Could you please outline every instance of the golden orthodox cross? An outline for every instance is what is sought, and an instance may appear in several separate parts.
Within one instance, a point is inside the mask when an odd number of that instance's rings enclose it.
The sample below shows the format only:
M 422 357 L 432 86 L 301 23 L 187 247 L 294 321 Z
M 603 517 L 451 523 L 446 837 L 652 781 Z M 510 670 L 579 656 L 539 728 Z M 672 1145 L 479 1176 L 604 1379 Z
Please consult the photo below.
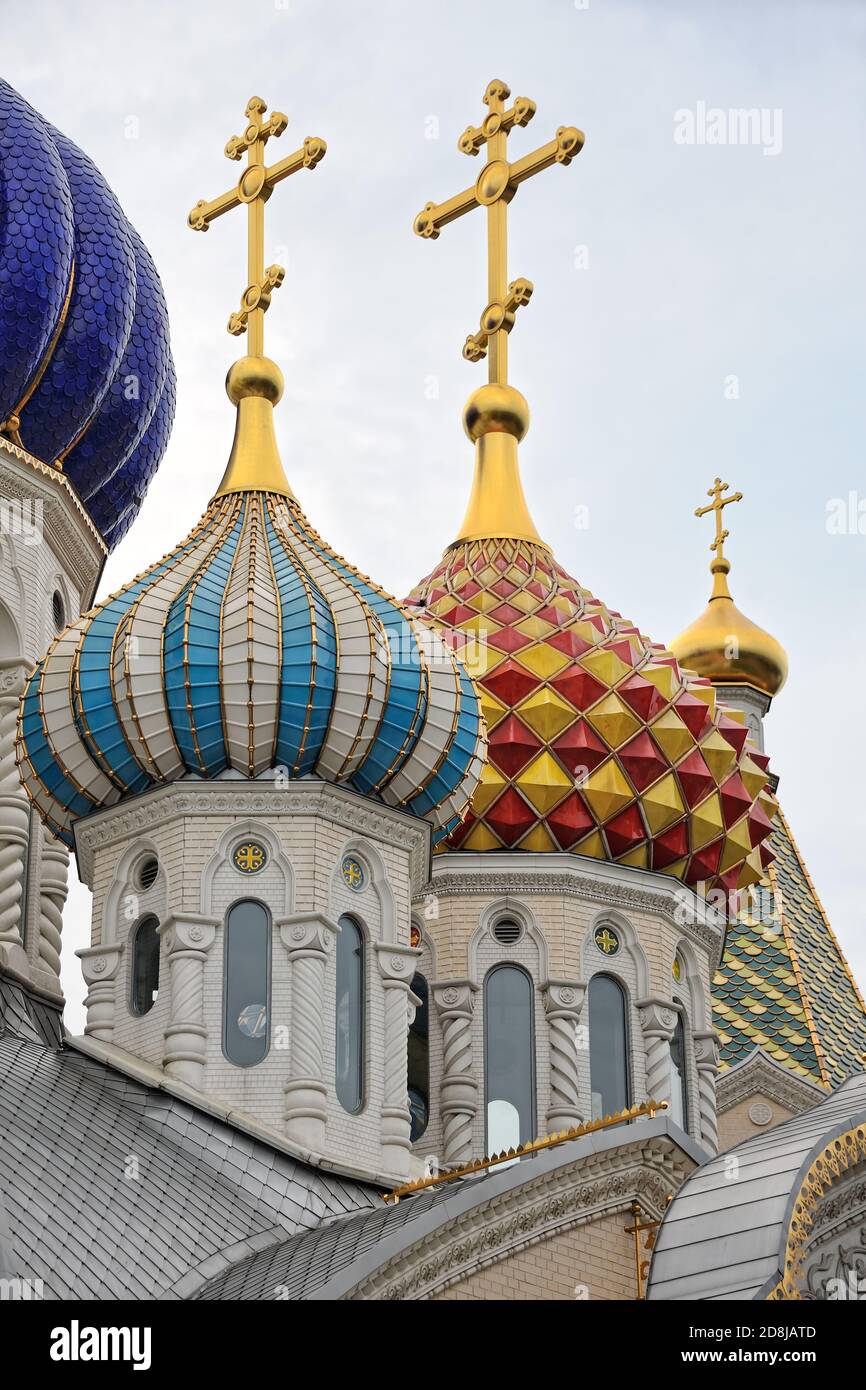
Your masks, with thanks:
M 264 207 L 276 184 L 303 168 L 313 169 L 326 154 L 326 142 L 318 137 L 306 137 L 301 148 L 267 168 L 263 162 L 267 139 L 281 136 L 288 123 L 286 114 L 274 111 L 266 122 L 262 118 L 268 107 L 261 98 L 253 96 L 246 105 L 248 123 L 242 135 L 231 137 L 225 147 L 226 158 L 238 160 L 247 152 L 247 164 L 235 187 L 211 201 L 199 200 L 189 214 L 187 223 L 193 230 L 207 231 L 211 222 L 225 213 L 244 204 L 248 207 L 248 285 L 242 296 L 240 310 L 229 317 L 228 332 L 236 336 L 248 331 L 248 351 L 250 356 L 262 356 L 264 351 L 264 314 L 270 303 L 272 292 L 282 284 L 286 269 L 277 265 L 264 268 Z
M 712 499 L 711 503 L 695 510 L 696 517 L 700 518 L 710 513 L 715 513 L 716 535 L 709 547 L 717 554 L 719 558 L 723 558 L 723 545 L 729 534 L 728 530 L 723 528 L 723 510 L 727 505 L 738 502 L 743 499 L 743 494 L 739 491 L 729 496 L 723 496 L 729 488 L 730 484 L 716 477 L 713 487 L 708 490 L 707 495 Z
M 462 353 L 470 362 L 488 356 L 488 381 L 501 385 L 507 385 L 507 343 L 517 309 L 528 302 L 534 286 L 523 278 L 507 283 L 507 206 L 521 183 L 556 163 L 568 165 L 584 146 L 584 133 L 573 127 L 559 127 L 554 139 L 512 164 L 507 159 L 507 137 L 514 126 L 526 126 L 537 111 L 534 101 L 520 96 L 506 109 L 510 88 L 496 78 L 489 83 L 483 99 L 489 111 L 480 127 L 469 126 L 457 142 L 460 151 L 474 157 L 486 144 L 487 161 L 474 185 L 443 203 L 428 202 L 415 219 L 414 230 L 419 236 L 436 239 L 444 226 L 480 205 L 488 209 L 488 303 L 481 316 L 479 332 L 468 336 Z

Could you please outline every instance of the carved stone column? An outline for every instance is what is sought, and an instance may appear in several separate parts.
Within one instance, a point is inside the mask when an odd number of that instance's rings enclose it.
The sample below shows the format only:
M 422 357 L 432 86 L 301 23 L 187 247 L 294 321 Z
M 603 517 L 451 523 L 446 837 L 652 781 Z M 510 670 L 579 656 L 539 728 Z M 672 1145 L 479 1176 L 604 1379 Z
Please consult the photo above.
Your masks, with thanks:
M 25 866 L 29 834 L 29 801 L 21 783 L 15 757 L 15 741 L 20 691 L 23 685 L 25 670 L 23 663 L 16 661 L 0 663 L 0 958 L 10 965 L 26 971 L 27 961 L 23 945 L 24 932 L 21 920 Z
M 87 1019 L 84 1031 L 86 1035 L 108 1043 L 112 1042 L 115 1020 L 117 975 L 124 946 L 120 943 L 104 946 L 97 946 L 78 950 L 76 954 L 82 963 L 82 973 L 89 990 L 84 1001 L 87 1014 Z
M 676 1027 L 678 1016 L 677 1011 L 669 1001 L 653 998 L 637 1001 L 642 1031 L 645 1039 L 646 1069 L 646 1099 L 671 1102 L 671 1059 L 670 1046 Z
M 62 919 L 62 912 L 68 889 L 69 852 L 63 843 L 43 827 L 39 882 L 39 936 L 38 949 L 40 966 L 56 976 L 59 990 Z
M 716 1094 L 716 1078 L 718 1070 L 719 1052 L 719 1038 L 713 1031 L 693 1034 L 693 1038 L 698 1076 L 701 1139 L 705 1147 L 715 1154 L 718 1149 L 718 1128 Z
M 407 1031 L 414 1011 L 410 983 L 415 970 L 416 949 L 378 943 L 375 948 L 379 970 L 384 987 L 383 1092 L 381 1141 L 383 1171 L 397 1175 L 408 1174 L 409 1164 L 411 1117 L 408 1104 L 407 1051 Z
M 547 1117 L 547 1133 L 551 1134 L 579 1125 L 584 1117 L 579 1095 L 577 1033 L 580 1015 L 586 994 L 586 984 L 573 981 L 551 979 L 543 986 L 542 993 L 548 1026 L 551 1094 Z
M 324 1077 L 325 975 L 327 960 L 340 927 L 321 913 L 301 913 L 284 919 L 279 923 L 280 935 L 288 953 L 290 965 L 291 993 L 289 1075 L 285 1085 L 285 1127 L 288 1138 L 317 1154 L 324 1146 L 327 1116 L 327 1087 Z
M 479 1084 L 472 1067 L 472 1017 L 476 985 L 466 979 L 433 983 L 432 992 L 441 1023 L 443 1036 L 443 1074 L 441 1088 L 441 1109 L 443 1120 L 443 1161 L 446 1166 L 463 1163 L 472 1157 L 472 1140 L 474 1120 L 477 1112 Z
M 191 913 L 169 913 L 158 929 L 159 935 L 167 941 L 168 953 L 170 1004 L 169 1023 L 165 1030 L 164 1068 L 169 1074 L 197 1089 L 202 1089 L 206 1062 L 207 1031 L 204 1008 L 204 978 L 207 956 L 216 936 L 217 920 Z

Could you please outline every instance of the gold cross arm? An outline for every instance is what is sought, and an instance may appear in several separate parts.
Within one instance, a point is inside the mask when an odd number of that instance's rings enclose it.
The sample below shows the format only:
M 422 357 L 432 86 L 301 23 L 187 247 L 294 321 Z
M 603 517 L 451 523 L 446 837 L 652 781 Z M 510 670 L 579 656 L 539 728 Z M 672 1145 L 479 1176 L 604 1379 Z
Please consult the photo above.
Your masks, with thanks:
M 326 142 L 318 137 L 307 137 L 300 148 L 268 168 L 264 162 L 265 145 L 268 140 L 282 135 L 288 124 L 285 113 L 275 112 L 265 121 L 263 117 L 267 107 L 263 99 L 253 96 L 246 106 L 247 124 L 242 134 L 229 138 L 224 150 L 226 157 L 234 161 L 247 154 L 247 164 L 234 187 L 210 201 L 199 200 L 188 214 L 188 226 L 195 231 L 208 231 L 211 222 L 245 203 L 248 210 L 248 283 L 241 300 L 241 309 L 229 317 L 228 331 L 236 336 L 248 331 L 248 350 L 250 355 L 261 356 L 264 350 L 263 316 L 270 303 L 273 290 L 281 285 L 285 276 L 285 269 L 278 266 L 264 267 L 264 206 L 277 184 L 300 170 L 315 168 L 327 152 Z
M 436 240 L 444 227 L 477 207 L 487 208 L 488 248 L 488 303 L 481 317 L 481 332 L 467 338 L 463 351 L 468 360 L 476 361 L 488 355 L 489 382 L 507 385 L 507 340 L 514 323 L 514 309 L 527 302 L 532 290 L 529 280 L 507 281 L 507 206 L 522 183 L 556 163 L 567 166 L 583 147 L 585 135 L 575 127 L 559 127 L 554 139 L 513 163 L 507 159 L 507 137 L 515 126 L 526 126 L 536 113 L 535 103 L 527 97 L 517 97 L 511 107 L 505 107 L 511 92 L 506 84 L 495 78 L 488 86 L 483 98 L 489 112 L 480 126 L 469 126 L 457 141 L 460 151 L 475 157 L 486 144 L 487 160 L 473 185 L 441 203 L 428 202 L 414 220 L 413 229 L 421 238 Z M 518 286 L 530 288 L 515 302 L 510 301 Z
M 738 502 L 743 499 L 743 494 L 738 491 L 728 496 L 724 496 L 731 485 L 716 477 L 714 484 L 706 494 L 712 499 L 710 503 L 694 510 L 696 517 L 700 518 L 710 513 L 714 513 L 716 529 L 714 540 L 710 543 L 710 549 L 722 557 L 724 543 L 730 533 L 723 525 L 723 510 L 727 505 Z
M 529 302 L 534 288 L 531 282 L 525 279 L 519 279 L 508 285 L 508 292 L 504 302 L 486 305 L 477 334 L 467 336 L 462 355 L 469 361 L 475 362 L 485 358 L 490 337 L 501 330 L 509 334 L 515 323 L 516 310 Z

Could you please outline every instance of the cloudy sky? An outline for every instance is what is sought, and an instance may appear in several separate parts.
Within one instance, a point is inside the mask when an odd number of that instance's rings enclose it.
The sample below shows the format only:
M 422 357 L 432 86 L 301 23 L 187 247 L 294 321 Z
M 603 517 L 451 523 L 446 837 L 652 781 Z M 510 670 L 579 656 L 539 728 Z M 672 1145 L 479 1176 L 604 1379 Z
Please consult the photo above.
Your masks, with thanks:
M 435 244 L 412 236 L 413 214 L 470 184 L 479 168 L 456 150 L 457 135 L 484 115 L 480 96 L 494 75 L 539 104 L 534 122 L 510 140 L 512 159 L 549 139 L 561 123 L 586 131 L 586 149 L 568 169 L 554 168 L 521 189 L 510 210 L 510 272 L 536 284 L 511 340 L 511 379 L 528 397 L 534 420 L 520 457 L 535 522 L 566 568 L 656 640 L 670 640 L 706 603 L 709 526 L 692 515 L 717 472 L 746 494 L 730 516 L 733 593 L 743 609 L 782 639 L 791 656 L 791 678 L 768 717 L 767 736 L 784 803 L 833 922 L 862 984 L 866 983 L 861 876 L 865 835 L 863 718 L 866 507 L 863 405 L 866 5 L 860 0 L 677 3 L 673 0 L 499 0 L 495 8 L 453 0 L 423 6 L 384 0 L 261 0 L 131 4 L 34 0 L 4 10 L 3 76 L 96 160 L 153 252 L 167 291 L 179 380 L 178 414 L 171 445 L 134 530 L 107 566 L 102 589 L 117 587 L 180 538 L 199 517 L 225 466 L 234 420 L 221 383 L 239 347 L 223 328 L 245 285 L 244 216 L 234 213 L 202 236 L 185 227 L 190 205 L 230 187 L 238 171 L 221 153 L 253 92 L 289 115 L 289 128 L 268 158 L 291 152 L 308 133 L 328 140 L 325 162 L 281 186 L 268 206 L 267 255 L 289 269 L 267 318 L 267 347 L 287 376 L 277 427 L 287 474 L 314 524 L 342 552 L 400 596 L 433 565 L 461 521 L 473 461 L 459 411 L 485 369 L 462 361 L 460 348 L 486 300 L 483 217 L 476 213 L 447 228 Z M 701 111 L 762 110 L 753 143 L 682 143 L 689 111 L 700 134 Z M 70 1026 L 82 1026 L 80 974 L 71 951 L 86 939 L 89 895 L 73 882 L 64 940 Z M 865 534 L 828 527 L 828 508 L 853 493 Z

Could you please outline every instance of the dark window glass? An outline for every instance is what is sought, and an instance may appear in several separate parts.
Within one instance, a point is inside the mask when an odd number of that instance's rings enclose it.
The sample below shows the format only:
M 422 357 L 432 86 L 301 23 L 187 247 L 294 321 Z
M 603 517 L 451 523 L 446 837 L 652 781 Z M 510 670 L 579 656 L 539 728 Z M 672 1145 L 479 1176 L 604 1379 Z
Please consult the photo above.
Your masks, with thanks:
M 225 980 L 223 1046 L 226 1057 L 237 1066 L 246 1067 L 253 1066 L 262 1061 L 269 1049 L 270 938 L 270 924 L 268 912 L 260 902 L 245 900 L 235 904 L 228 912 L 225 933 Z
M 408 1044 L 408 1093 L 411 1122 L 410 1138 L 413 1143 L 425 1132 L 429 1117 L 429 992 L 427 980 L 422 974 L 416 972 L 411 983 L 411 991 L 422 1001 L 417 1007 L 415 1017 L 409 1029 Z
M 336 955 L 336 1093 L 342 1107 L 351 1114 L 360 1110 L 363 1102 L 364 1040 L 364 950 L 362 933 L 352 918 L 343 915 L 339 922 L 341 930 L 337 938 Z
M 141 1017 L 149 1012 L 157 998 L 159 985 L 160 949 L 160 939 L 158 935 L 158 919 L 153 915 L 144 917 L 135 930 L 132 944 L 131 997 L 132 1011 Z
M 688 1128 L 688 1117 L 685 1032 L 682 1014 L 679 1014 L 670 1047 L 671 1068 L 670 1107 L 669 1113 L 674 1122 L 684 1130 Z
M 532 983 L 524 971 L 514 966 L 497 966 L 486 975 L 484 1004 L 487 1152 L 494 1153 L 526 1142 L 534 1137 L 534 1063 Z
M 588 993 L 592 1118 L 597 1119 L 629 1106 L 629 1084 L 625 995 L 620 985 L 608 975 L 597 975 L 591 980 Z

